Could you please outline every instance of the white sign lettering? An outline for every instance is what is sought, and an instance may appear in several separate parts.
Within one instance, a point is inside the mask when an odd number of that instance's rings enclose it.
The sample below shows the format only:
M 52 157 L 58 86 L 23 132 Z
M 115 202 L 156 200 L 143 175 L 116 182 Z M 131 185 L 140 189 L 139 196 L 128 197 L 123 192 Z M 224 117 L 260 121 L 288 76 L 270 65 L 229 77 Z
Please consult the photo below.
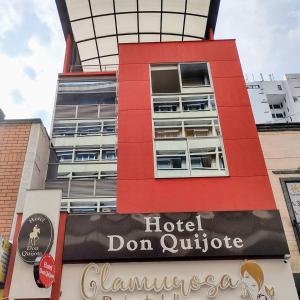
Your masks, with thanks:
M 145 221 L 145 233 L 158 232 L 164 233 L 160 239 L 161 253 L 177 253 L 182 250 L 198 250 L 203 253 L 205 253 L 211 248 L 215 249 L 228 248 L 226 249 L 235 248 L 241 248 L 244 246 L 243 241 L 240 237 L 230 237 L 226 235 L 224 238 L 217 238 L 217 237 L 209 239 L 202 226 L 200 215 L 197 215 L 194 222 L 190 221 L 185 223 L 180 219 L 175 222 L 166 222 L 163 224 L 160 223 L 161 217 L 144 217 Z M 131 252 L 138 251 L 149 251 L 154 250 L 151 239 L 131 240 L 125 240 L 125 238 L 120 235 L 108 235 L 109 244 L 108 251 L 115 252 L 121 251 L 122 249 L 126 249 Z M 175 230 L 181 233 L 187 231 L 188 233 L 195 232 L 193 238 L 179 238 L 173 233 Z

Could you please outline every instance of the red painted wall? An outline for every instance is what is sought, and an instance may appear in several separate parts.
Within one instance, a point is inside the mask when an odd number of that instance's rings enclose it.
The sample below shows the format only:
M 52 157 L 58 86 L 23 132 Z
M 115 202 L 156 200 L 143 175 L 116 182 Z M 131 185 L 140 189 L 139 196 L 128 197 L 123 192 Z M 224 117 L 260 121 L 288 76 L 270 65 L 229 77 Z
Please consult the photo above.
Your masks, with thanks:
M 117 211 L 122 213 L 192 211 L 245 210 L 268 209 L 275 209 L 275 204 L 264 161 L 248 96 L 234 39 L 214 41 L 181 42 L 136 44 L 123 44 L 119 46 L 120 56 L 119 79 L 118 150 Z M 194 61 L 208 61 L 210 65 L 215 92 L 230 177 L 163 179 L 154 179 L 154 169 L 152 135 L 152 124 L 149 73 L 149 64 L 169 62 L 191 62 Z

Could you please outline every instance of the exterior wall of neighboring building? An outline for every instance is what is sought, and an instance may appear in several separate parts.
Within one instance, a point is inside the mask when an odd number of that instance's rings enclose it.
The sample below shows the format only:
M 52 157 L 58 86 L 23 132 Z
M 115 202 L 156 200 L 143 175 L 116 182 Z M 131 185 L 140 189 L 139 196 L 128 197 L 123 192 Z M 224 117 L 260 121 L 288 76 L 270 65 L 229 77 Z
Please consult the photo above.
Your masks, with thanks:
M 300 165 L 300 125 L 297 130 L 289 128 L 283 130 L 283 129 L 278 126 L 276 130 L 272 130 L 272 125 L 267 129 L 263 130 L 263 124 L 260 128 L 258 126 L 259 136 L 271 184 L 277 207 L 280 211 L 285 232 L 291 255 L 290 261 L 292 266 L 293 273 L 300 273 L 300 257 L 299 246 L 297 243 L 291 218 L 287 207 L 287 203 L 285 198 L 280 179 L 300 177 L 299 169 Z
M 8 120 L 0 122 L 0 213 L 0 234 L 7 238 L 11 238 L 15 221 L 15 213 L 22 209 L 24 203 L 25 193 L 27 189 L 44 188 L 44 183 L 46 176 L 49 151 L 49 138 L 45 129 L 40 120 Z
M 231 210 L 274 209 L 275 205 L 256 130 L 234 40 L 210 41 L 178 43 L 142 44 L 134 44 L 120 45 L 119 94 L 118 133 L 118 153 L 117 206 L 118 212 L 123 213 L 165 211 L 198 211 Z M 153 147 L 151 95 L 149 65 L 161 63 L 165 64 L 176 62 L 209 62 L 219 116 L 228 168 L 229 176 L 223 176 L 196 178 L 185 178 L 161 179 L 155 178 Z M 168 141 L 169 146 L 175 141 Z
M 300 122 L 300 74 L 285 74 L 285 80 L 277 81 L 255 81 L 246 83 L 256 124 L 278 123 L 287 122 L 285 123 Z

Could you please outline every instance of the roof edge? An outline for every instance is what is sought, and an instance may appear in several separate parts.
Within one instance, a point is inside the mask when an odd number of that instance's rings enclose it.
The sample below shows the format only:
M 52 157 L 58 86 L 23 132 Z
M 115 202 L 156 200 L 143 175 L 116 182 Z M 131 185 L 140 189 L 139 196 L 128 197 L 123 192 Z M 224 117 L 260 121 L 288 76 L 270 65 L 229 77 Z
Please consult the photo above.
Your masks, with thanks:
M 298 122 L 296 123 L 282 123 L 264 124 L 258 124 L 256 125 L 257 129 L 257 131 L 261 132 L 265 132 L 284 131 L 300 131 L 300 123 Z
M 39 123 L 43 125 L 44 127 L 42 120 L 39 118 L 34 118 L 30 119 L 8 119 L 2 120 L 0 121 L 0 125 L 3 124 L 28 124 Z

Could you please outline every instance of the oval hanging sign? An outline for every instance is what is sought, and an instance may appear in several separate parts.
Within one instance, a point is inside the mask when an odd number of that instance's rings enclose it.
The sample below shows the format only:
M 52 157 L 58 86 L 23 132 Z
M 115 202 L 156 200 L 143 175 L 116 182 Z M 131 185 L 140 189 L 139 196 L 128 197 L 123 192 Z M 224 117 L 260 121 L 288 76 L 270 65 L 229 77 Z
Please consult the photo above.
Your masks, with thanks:
M 37 257 L 41 257 L 50 251 L 53 243 L 54 235 L 53 227 L 50 219 L 46 216 L 42 214 L 33 214 L 25 220 L 25 221 L 22 225 L 18 238 L 18 251 L 20 256 L 24 262 L 32 264 L 34 263 Z

